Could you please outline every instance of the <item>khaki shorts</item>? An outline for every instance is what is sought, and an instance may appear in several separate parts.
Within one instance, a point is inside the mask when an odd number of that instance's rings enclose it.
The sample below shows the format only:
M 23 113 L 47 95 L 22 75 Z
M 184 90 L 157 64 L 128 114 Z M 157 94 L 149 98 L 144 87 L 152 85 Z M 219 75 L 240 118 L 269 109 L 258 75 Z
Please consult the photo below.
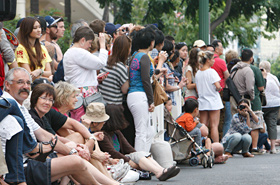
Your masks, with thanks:
M 8 173 L 8 169 L 7 168 L 4 154 L 2 150 L 1 137 L 0 140 L 0 176 L 4 174 Z
M 139 160 L 144 157 L 148 158 L 149 157 L 151 156 L 151 153 L 142 151 L 138 152 L 134 152 L 126 155 L 127 157 L 131 159 L 134 163 L 139 164 Z
M 251 122 L 250 125 L 253 131 L 254 130 L 259 129 L 263 129 L 263 123 L 265 123 L 263 115 L 264 113 L 261 111 L 254 111 L 254 112 L 256 115 L 257 116 L 261 119 L 260 120 L 258 123 Z

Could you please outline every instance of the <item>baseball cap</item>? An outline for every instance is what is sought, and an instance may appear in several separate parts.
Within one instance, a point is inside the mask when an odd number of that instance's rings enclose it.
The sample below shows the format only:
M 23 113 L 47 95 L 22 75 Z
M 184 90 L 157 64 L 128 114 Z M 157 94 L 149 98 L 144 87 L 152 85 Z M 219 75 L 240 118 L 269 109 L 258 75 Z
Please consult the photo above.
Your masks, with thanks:
M 55 19 L 51 16 L 45 16 L 46 24 L 47 22 L 47 27 L 50 27 L 59 21 L 61 18 Z
M 117 29 L 121 27 L 121 25 L 119 24 L 115 25 L 112 23 L 106 23 L 105 28 L 106 33 L 107 33 L 111 35 L 113 35 L 113 34 Z
M 203 40 L 196 40 L 193 45 L 193 47 L 199 47 L 199 48 L 207 45 L 205 43 Z

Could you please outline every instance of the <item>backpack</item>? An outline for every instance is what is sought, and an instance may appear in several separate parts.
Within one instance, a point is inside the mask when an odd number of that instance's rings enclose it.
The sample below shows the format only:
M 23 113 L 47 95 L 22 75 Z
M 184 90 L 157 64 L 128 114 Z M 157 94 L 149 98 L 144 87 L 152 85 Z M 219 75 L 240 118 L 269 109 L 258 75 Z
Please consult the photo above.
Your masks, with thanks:
M 231 76 L 227 78 L 226 82 L 227 88 L 224 88 L 224 93 L 223 98 L 224 101 L 229 101 L 230 95 L 231 97 L 232 95 L 235 100 L 237 104 L 241 98 L 241 96 L 239 92 L 234 83 L 233 79 L 236 74 L 238 69 L 234 68 L 231 72 L 231 75 L 234 71 L 235 72 L 231 78 Z M 224 100 L 226 97 L 227 99 L 228 100 Z M 225 92 L 225 89 L 229 89 L 227 90 Z

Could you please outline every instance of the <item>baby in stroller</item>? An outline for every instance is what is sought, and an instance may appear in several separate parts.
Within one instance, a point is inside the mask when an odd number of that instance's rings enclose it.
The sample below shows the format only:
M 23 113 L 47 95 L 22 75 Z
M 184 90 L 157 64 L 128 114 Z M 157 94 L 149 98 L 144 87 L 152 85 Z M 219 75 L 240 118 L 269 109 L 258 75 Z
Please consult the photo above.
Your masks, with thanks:
M 173 158 L 177 161 L 181 161 L 187 159 L 193 159 L 188 161 L 192 164 L 198 164 L 198 160 L 197 156 L 200 155 L 201 161 L 204 167 L 212 167 L 213 163 L 215 158 L 215 162 L 219 163 L 223 162 L 227 160 L 227 156 L 223 156 L 223 146 L 219 143 L 211 143 L 211 139 L 207 138 L 208 134 L 208 128 L 203 124 L 199 123 L 199 120 L 196 118 L 198 114 L 198 102 L 193 99 L 187 99 L 184 106 L 185 113 L 180 116 L 177 120 L 178 123 L 175 122 L 170 113 L 172 106 L 171 101 L 169 100 L 165 102 L 164 115 L 164 124 L 166 131 L 165 136 L 165 140 L 169 141 L 171 145 L 173 153 Z M 201 150 L 201 140 L 204 140 L 206 150 Z M 194 144 L 196 147 L 197 151 L 191 149 Z M 191 138 L 194 137 L 194 140 Z

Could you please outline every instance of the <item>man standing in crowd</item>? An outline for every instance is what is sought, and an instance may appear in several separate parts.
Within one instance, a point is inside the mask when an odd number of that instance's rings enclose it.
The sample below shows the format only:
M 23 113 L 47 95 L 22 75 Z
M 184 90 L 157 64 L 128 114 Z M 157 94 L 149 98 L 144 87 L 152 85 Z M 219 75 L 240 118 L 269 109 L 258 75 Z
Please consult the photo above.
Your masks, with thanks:
M 214 47 L 214 59 L 215 61 L 213 66 L 212 67 L 218 74 L 221 79 L 220 84 L 222 88 L 222 89 L 220 92 L 221 98 L 223 95 L 223 88 L 225 88 L 225 82 L 228 77 L 229 77 L 229 73 L 227 68 L 226 63 L 223 59 L 220 58 L 221 55 L 223 55 L 223 46 L 220 40 L 214 40 L 211 45 Z M 230 102 L 225 102 L 224 105 L 225 109 L 221 109 L 220 118 L 219 130 L 222 130 L 222 126 L 230 125 L 232 116 L 231 113 L 230 106 Z

